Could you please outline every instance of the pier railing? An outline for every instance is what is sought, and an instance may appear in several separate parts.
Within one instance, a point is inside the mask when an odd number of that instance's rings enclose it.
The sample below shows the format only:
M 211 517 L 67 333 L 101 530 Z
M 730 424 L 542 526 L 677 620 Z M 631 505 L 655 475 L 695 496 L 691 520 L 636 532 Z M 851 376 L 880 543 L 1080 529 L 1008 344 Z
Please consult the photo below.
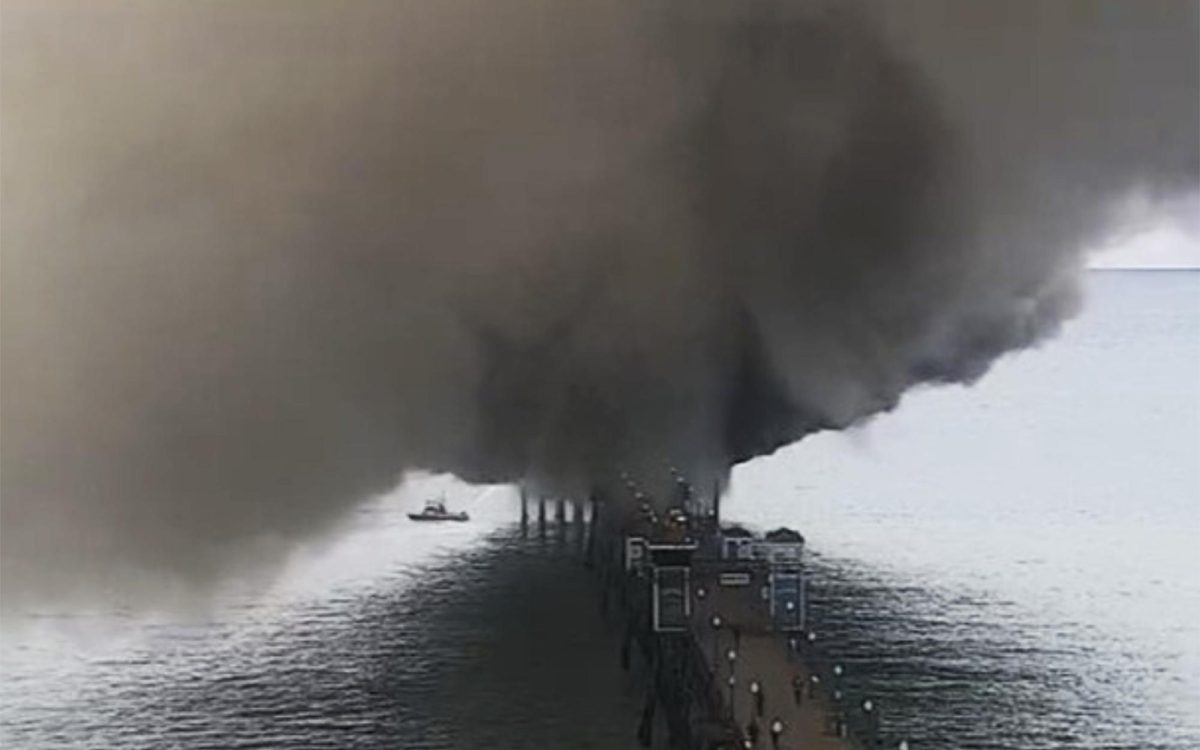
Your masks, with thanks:
M 847 686 L 847 664 L 832 654 L 807 631 L 789 640 L 789 657 L 801 661 L 810 678 L 805 690 L 809 697 L 822 700 L 828 708 L 826 732 L 849 739 L 856 746 L 869 750 L 888 748 L 892 750 L 908 750 L 909 744 L 902 739 L 885 737 L 882 725 L 881 707 L 876 699 L 848 691 Z
M 690 665 L 688 687 L 706 717 L 715 718 L 722 727 L 724 738 L 733 748 L 742 744 L 741 732 L 734 718 L 733 709 L 725 698 L 725 694 L 703 653 L 698 639 L 690 630 L 685 640 L 687 647 L 686 663 Z

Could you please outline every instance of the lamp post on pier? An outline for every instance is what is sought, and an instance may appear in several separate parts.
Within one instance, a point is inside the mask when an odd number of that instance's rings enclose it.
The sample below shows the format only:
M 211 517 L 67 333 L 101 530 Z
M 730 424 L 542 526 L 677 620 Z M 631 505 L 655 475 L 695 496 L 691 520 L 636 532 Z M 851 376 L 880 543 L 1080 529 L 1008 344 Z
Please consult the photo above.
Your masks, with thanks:
M 844 670 L 841 664 L 835 664 L 832 669 L 833 675 L 832 696 L 835 715 L 835 732 L 838 737 L 845 737 L 847 734 L 847 725 L 846 714 L 843 704 L 843 693 L 841 687 L 841 680 Z
M 734 674 L 730 674 L 727 679 L 727 683 L 729 688 L 729 701 L 730 715 L 732 720 L 735 725 L 737 724 L 735 703 L 736 677 Z
M 779 742 L 785 728 L 784 724 L 779 718 L 775 718 L 771 723 L 769 729 L 771 737 L 773 750 L 779 750 L 780 747 Z
M 764 702 L 764 697 L 761 683 L 757 680 L 752 680 L 749 686 L 749 691 L 754 701 L 754 712 L 757 717 L 761 718 L 763 714 Z
M 867 739 L 870 747 L 874 748 L 879 746 L 879 715 L 871 699 L 865 699 L 862 703 L 862 707 L 866 722 L 868 737 Z
M 726 655 L 729 665 L 729 671 L 730 673 L 728 678 L 729 692 L 730 712 L 736 724 L 736 714 L 735 710 L 736 700 L 736 694 L 735 690 L 737 681 L 735 672 L 737 656 L 737 651 L 734 649 L 729 649 Z
M 817 636 L 815 631 L 810 630 L 806 632 L 803 644 L 803 650 L 802 660 L 809 669 L 815 673 L 817 669 L 816 640 Z
M 710 623 L 713 630 L 713 646 L 712 667 L 714 671 L 718 668 L 719 640 L 719 633 L 723 623 L 721 616 L 715 613 L 711 618 Z

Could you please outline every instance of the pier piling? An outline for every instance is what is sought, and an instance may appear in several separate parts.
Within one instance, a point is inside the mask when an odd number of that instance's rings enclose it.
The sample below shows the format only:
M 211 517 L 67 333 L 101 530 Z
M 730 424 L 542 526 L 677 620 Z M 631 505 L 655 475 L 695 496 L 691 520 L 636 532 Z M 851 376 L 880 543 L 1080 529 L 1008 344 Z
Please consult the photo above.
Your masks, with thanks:
M 529 515 L 528 510 L 526 489 L 522 486 L 519 491 L 520 496 L 519 500 L 520 504 L 520 520 L 522 536 L 528 536 Z
M 585 531 L 586 537 L 584 558 L 586 566 L 590 568 L 595 567 L 596 543 L 598 512 L 598 505 L 596 497 L 593 493 L 588 499 L 589 513 L 587 518 Z

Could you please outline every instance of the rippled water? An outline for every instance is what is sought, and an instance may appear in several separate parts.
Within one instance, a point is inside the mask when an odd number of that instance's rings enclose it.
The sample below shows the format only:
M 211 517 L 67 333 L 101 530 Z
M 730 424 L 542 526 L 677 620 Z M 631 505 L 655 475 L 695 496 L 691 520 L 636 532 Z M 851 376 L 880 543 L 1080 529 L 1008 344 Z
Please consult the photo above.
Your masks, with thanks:
M 1200 739 L 1196 724 L 1194 695 L 1188 698 L 1186 681 L 1169 674 L 1170 664 L 1147 663 L 1138 643 L 1121 644 L 1086 622 L 1050 624 L 1013 602 L 986 596 L 956 595 L 910 586 L 840 562 L 828 567 L 823 559 L 818 564 L 820 585 L 815 624 L 838 660 L 846 665 L 852 696 L 869 696 L 882 708 L 885 728 L 889 735 L 909 738 L 914 747 L 963 748 L 1196 748 Z
M 859 692 L 874 697 L 892 734 L 912 739 L 914 748 L 1200 748 L 1200 386 L 1200 273 L 1094 273 L 1088 312 L 1050 346 L 1005 360 L 975 388 L 930 390 L 910 397 L 901 409 L 854 435 L 822 435 L 738 471 L 728 512 L 764 527 L 790 522 L 805 530 L 814 550 L 814 625 L 831 653 L 848 663 L 849 678 Z
M 599 611 L 595 588 L 570 544 L 523 542 L 511 532 L 499 532 L 460 550 L 441 552 L 418 567 L 400 567 L 364 586 L 348 586 L 305 601 L 275 602 L 260 614 L 249 603 L 227 609 L 218 621 L 133 626 L 139 637 L 119 648 L 107 643 L 83 660 L 72 659 L 65 640 L 35 656 L 29 648 L 8 651 L 2 713 L 4 747 L 121 748 L 630 748 L 641 698 L 637 682 L 621 671 L 616 647 Z M 39 657 L 58 668 L 50 674 L 29 669 Z
M 821 436 L 738 471 L 726 513 L 762 528 L 784 523 L 800 527 L 810 539 L 813 623 L 827 657 L 845 664 L 849 690 L 880 705 L 885 735 L 909 738 L 914 749 L 1155 748 L 1181 750 L 1200 747 L 1200 559 L 1200 274 L 1104 274 L 1093 277 L 1091 310 L 1053 346 L 1003 362 L 979 387 L 918 393 L 899 412 L 852 436 Z M 619 669 L 617 633 L 600 619 L 596 592 L 570 538 L 522 542 L 510 526 L 517 515 L 511 491 L 455 486 L 435 477 L 365 505 L 335 541 L 299 553 L 274 586 L 226 594 L 206 615 L 154 617 L 122 611 L 32 615 L 5 622 L 0 647 L 0 747 L 20 748 L 632 748 L 643 688 Z M 431 527 L 409 523 L 402 513 L 442 488 L 474 518 L 470 524 Z

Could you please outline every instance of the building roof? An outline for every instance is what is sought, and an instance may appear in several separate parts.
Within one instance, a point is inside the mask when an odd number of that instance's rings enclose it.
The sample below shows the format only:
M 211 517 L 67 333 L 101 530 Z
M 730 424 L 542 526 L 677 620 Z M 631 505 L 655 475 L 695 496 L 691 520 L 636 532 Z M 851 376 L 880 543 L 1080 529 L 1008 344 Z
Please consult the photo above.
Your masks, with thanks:
M 765 539 L 771 542 L 804 543 L 804 537 L 797 531 L 787 528 L 782 527 L 766 533 Z
M 741 526 L 729 526 L 722 528 L 721 533 L 723 537 L 753 538 L 755 534 Z

